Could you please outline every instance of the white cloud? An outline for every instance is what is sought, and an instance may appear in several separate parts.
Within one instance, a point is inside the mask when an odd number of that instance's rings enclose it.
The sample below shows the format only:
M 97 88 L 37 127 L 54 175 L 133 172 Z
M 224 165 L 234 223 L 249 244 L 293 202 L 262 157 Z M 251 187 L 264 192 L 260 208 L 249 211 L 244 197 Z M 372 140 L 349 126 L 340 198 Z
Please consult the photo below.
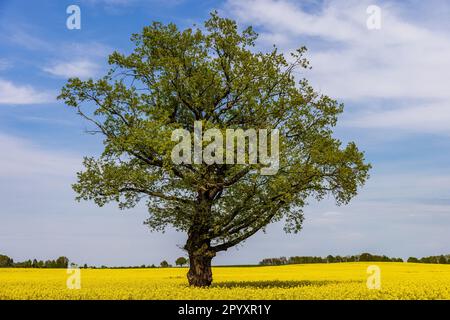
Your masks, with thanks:
M 98 42 L 75 43 L 71 42 L 60 45 L 62 46 L 61 52 L 70 52 L 71 60 L 63 59 L 58 59 L 55 61 L 42 68 L 46 72 L 58 77 L 67 78 L 73 77 L 86 78 L 94 77 L 98 75 L 102 68 L 101 64 L 105 62 L 109 54 L 113 51 L 110 47 Z
M 0 133 L 0 145 L 3 150 L 7 150 L 7 152 L 3 152 L 0 158 L 0 177 L 4 178 L 8 177 L 15 179 L 22 177 L 29 180 L 35 178 L 43 178 L 47 179 L 51 177 L 60 176 L 66 177 L 69 176 L 74 176 L 75 172 L 81 167 L 81 159 L 77 157 L 60 152 L 53 151 L 40 148 L 33 143 L 26 140 Z
M 339 216 L 343 214 L 341 212 L 333 211 L 327 211 L 323 213 L 323 216 L 327 217 L 334 216 Z
M 163 5 L 169 6 L 178 5 L 186 0 L 148 0 L 144 1 L 140 0 L 84 0 L 83 2 L 93 5 L 102 5 L 106 8 L 118 7 L 122 8 L 126 6 L 143 6 L 148 5 L 152 6 Z
M 342 219 L 342 213 L 337 211 L 329 210 L 317 216 L 313 215 L 312 216 L 310 220 L 310 223 L 315 226 L 320 225 L 335 226 L 343 222 L 341 221 L 345 221 L 345 219 Z
M 51 102 L 55 101 L 54 95 L 53 95 L 48 92 L 43 92 L 36 89 L 29 85 L 18 85 L 6 80 L 0 79 L 0 104 L 37 104 Z
M 71 56 L 80 57 L 85 57 L 100 58 L 105 59 L 109 54 L 113 52 L 112 48 L 102 43 L 94 41 L 88 42 L 71 42 L 62 44 L 62 48 L 61 52 L 65 53 L 66 52 L 70 52 Z
M 24 29 L 20 29 L 16 24 L 14 28 L 10 28 L 8 38 L 11 42 L 28 49 L 33 50 L 51 50 L 52 46 L 47 42 L 38 37 L 34 36 L 29 32 Z M 25 28 L 29 30 L 29 27 Z
M 423 133 L 435 133 L 450 134 L 449 128 L 450 120 L 450 103 L 446 101 L 440 103 L 431 103 L 427 105 L 414 105 L 407 107 L 401 107 L 390 110 L 376 112 L 372 111 L 362 113 L 342 122 L 344 125 L 363 128 L 386 129 L 394 128 L 398 130 L 413 131 L 419 131 Z
M 87 59 L 80 59 L 78 60 L 61 62 L 57 62 L 50 66 L 44 67 L 43 70 L 55 76 L 66 78 L 74 77 L 85 78 L 93 77 L 97 75 L 100 68 L 99 65 Z
M 101 4 L 110 6 L 117 5 L 123 6 L 124 5 L 128 5 L 132 3 L 136 2 L 136 0 L 86 0 L 84 1 L 93 4 Z
M 87 78 L 96 76 L 101 68 L 101 63 L 106 61 L 106 57 L 113 51 L 110 47 L 99 42 L 94 41 L 82 42 L 67 42 L 51 43 L 41 37 L 33 35 L 30 31 L 23 31 L 29 29 L 22 26 L 12 30 L 6 37 L 10 42 L 28 49 L 42 52 L 47 54 L 50 62 L 44 63 L 36 59 L 35 62 L 42 70 L 55 76 L 66 78 L 73 77 Z M 6 60 L 0 58 L 0 71 L 3 66 L 7 67 Z M 57 52 L 53 49 L 57 47 Z M 71 57 L 68 60 L 67 56 Z
M 301 75 L 310 79 L 314 86 L 322 92 L 346 102 L 357 102 L 366 109 L 356 110 L 352 120 L 346 124 L 369 127 L 400 128 L 418 131 L 449 132 L 450 126 L 446 125 L 450 117 L 450 91 L 448 87 L 450 80 L 450 38 L 445 29 L 428 28 L 404 17 L 399 4 L 382 5 L 381 17 L 382 21 L 381 30 L 368 30 L 366 26 L 367 15 L 366 10 L 371 1 L 326 1 L 318 12 L 307 11 L 294 1 L 254 0 L 245 1 L 229 0 L 224 9 L 241 22 L 256 26 L 262 35 L 261 39 L 264 46 L 275 43 L 287 51 L 306 44 L 310 49 L 308 56 L 314 69 Z M 376 112 L 370 109 L 372 99 L 388 100 L 388 108 Z M 403 102 L 407 99 L 414 102 L 414 107 L 404 108 Z
M 10 68 L 12 64 L 9 60 L 2 58 L 0 58 L 0 71 L 3 70 Z
M 321 44 L 320 49 L 312 49 L 309 55 L 313 68 L 310 76 L 331 95 L 349 99 L 394 97 L 400 98 L 413 96 L 423 98 L 450 97 L 450 90 L 446 89 L 450 76 L 450 60 L 447 56 L 450 52 L 450 39 L 447 34 L 439 34 L 405 21 L 397 15 L 395 7 L 391 6 L 382 8 L 382 28 L 378 31 L 368 30 L 366 26 L 366 10 L 368 3 L 351 1 L 341 2 L 328 2 L 320 13 L 308 13 L 292 2 L 267 0 L 257 1 L 242 1 L 230 0 L 227 7 L 240 19 L 264 28 L 264 36 L 269 39 L 289 39 L 289 50 L 305 43 Z

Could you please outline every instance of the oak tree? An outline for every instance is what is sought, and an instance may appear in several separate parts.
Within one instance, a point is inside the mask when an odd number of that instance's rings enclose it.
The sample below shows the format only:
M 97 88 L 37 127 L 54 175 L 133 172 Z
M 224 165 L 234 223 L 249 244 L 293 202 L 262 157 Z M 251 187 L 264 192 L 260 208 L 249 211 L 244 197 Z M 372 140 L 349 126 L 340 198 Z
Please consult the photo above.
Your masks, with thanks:
M 209 286 L 212 281 L 211 261 L 217 253 L 235 246 L 274 222 L 284 220 L 286 232 L 297 232 L 301 230 L 303 219 L 303 208 L 309 199 L 320 199 L 331 194 L 339 205 L 348 203 L 367 179 L 370 165 L 365 162 L 364 155 L 353 142 L 344 145 L 333 136 L 333 129 L 344 106 L 331 98 L 315 91 L 305 79 L 297 80 L 293 73 L 310 67 L 304 55 L 306 49 L 302 47 L 287 57 L 274 48 L 267 52 L 259 52 L 254 45 L 258 35 L 249 27 L 241 31 L 233 20 L 220 17 L 215 11 L 202 28 L 194 27 L 181 30 L 174 24 L 154 23 L 131 37 L 135 49 L 129 54 L 113 53 L 109 56 L 110 71 L 99 80 L 70 78 L 58 97 L 92 125 L 91 133 L 103 135 L 104 151 L 99 157 L 85 157 L 84 170 L 78 174 L 78 181 L 73 187 L 78 194 L 78 199 L 92 200 L 100 206 L 115 201 L 121 209 L 131 208 L 144 200 L 149 212 L 149 218 L 145 222 L 151 230 L 160 231 L 170 227 L 188 234 L 184 248 L 189 255 L 190 266 L 187 276 L 190 286 Z M 261 164 L 173 163 L 170 153 L 176 144 L 171 138 L 171 132 L 181 128 L 192 132 L 195 121 L 201 121 L 204 128 L 230 129 L 278 129 L 280 133 L 279 171 L 272 175 L 260 175 Z

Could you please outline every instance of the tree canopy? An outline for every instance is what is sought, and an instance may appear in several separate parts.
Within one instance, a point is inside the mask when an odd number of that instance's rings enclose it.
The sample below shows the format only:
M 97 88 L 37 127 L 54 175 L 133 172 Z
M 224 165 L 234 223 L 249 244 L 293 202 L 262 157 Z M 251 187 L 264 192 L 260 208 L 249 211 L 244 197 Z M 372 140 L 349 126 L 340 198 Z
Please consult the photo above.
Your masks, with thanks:
M 184 257 L 180 257 L 176 259 L 175 264 L 181 266 L 182 268 L 182 266 L 187 264 L 188 262 L 188 260 Z
M 78 194 L 78 199 L 91 200 L 101 206 L 114 200 L 122 209 L 131 208 L 141 201 L 145 201 L 150 214 L 146 223 L 152 230 L 161 231 L 169 226 L 187 233 L 188 237 L 185 247 L 189 254 L 190 268 L 188 275 L 189 282 L 194 285 L 209 285 L 212 281 L 210 262 L 217 252 L 225 250 L 245 240 L 272 222 L 284 220 L 286 232 L 299 232 L 304 218 L 302 209 L 311 197 L 319 200 L 330 193 L 338 204 L 346 204 L 355 196 L 368 177 L 369 166 L 354 142 L 344 145 L 331 134 L 344 105 L 315 91 L 306 79 L 296 80 L 293 71 L 309 68 L 309 61 L 303 56 L 306 50 L 303 46 L 287 57 L 274 48 L 269 52 L 258 52 L 255 46 L 257 35 L 251 27 L 240 32 L 236 22 L 213 13 L 202 29 L 196 27 L 181 30 L 174 24 L 154 23 L 133 36 L 134 50 L 129 54 L 114 52 L 109 57 L 110 71 L 101 79 L 83 81 L 75 77 L 69 80 L 58 97 L 94 126 L 89 132 L 103 135 L 104 151 L 99 157 L 86 157 L 84 163 L 85 169 L 78 174 L 78 181 L 73 187 Z M 195 121 L 201 121 L 204 128 L 215 128 L 223 132 L 227 129 L 278 129 L 280 133 L 279 171 L 273 175 L 261 175 L 259 171 L 264 164 L 198 164 L 174 163 L 171 158 L 171 152 L 176 144 L 171 138 L 172 131 L 180 128 L 193 131 Z

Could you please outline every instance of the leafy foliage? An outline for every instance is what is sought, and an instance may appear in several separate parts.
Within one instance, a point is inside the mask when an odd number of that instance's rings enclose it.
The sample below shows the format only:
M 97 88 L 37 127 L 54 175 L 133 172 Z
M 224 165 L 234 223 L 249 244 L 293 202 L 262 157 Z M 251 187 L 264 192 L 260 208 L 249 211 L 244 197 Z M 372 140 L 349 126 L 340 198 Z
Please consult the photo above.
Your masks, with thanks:
M 21 262 L 14 262 L 12 259 L 5 255 L 0 255 L 0 267 L 15 268 L 68 268 L 69 261 L 67 257 L 62 256 L 55 260 L 51 260 L 43 261 L 42 260 L 38 261 L 36 259 L 32 260 L 28 260 Z
M 178 259 L 177 257 L 175 264 L 181 266 L 185 265 L 189 262 L 188 261 L 185 257 L 179 257 Z
M 78 181 L 73 187 L 78 194 L 78 199 L 92 200 L 101 206 L 114 200 L 122 209 L 131 208 L 141 201 L 146 202 L 150 215 L 146 223 L 152 230 L 160 231 L 169 226 L 189 234 L 185 248 L 192 254 L 213 257 L 216 252 L 225 250 L 243 241 L 270 223 L 284 219 L 286 232 L 300 232 L 303 220 L 302 208 L 306 205 L 308 198 L 322 199 L 327 193 L 333 195 L 339 205 L 348 203 L 367 179 L 370 165 L 365 162 L 363 154 L 352 141 L 345 146 L 331 135 L 343 106 L 327 96 L 317 93 L 305 79 L 295 82 L 294 70 L 309 68 L 309 62 L 304 58 L 305 48 L 300 48 L 288 59 L 275 48 L 270 53 L 254 52 L 257 35 L 250 26 L 240 33 L 235 22 L 212 13 L 203 30 L 199 28 L 180 30 L 173 24 L 166 25 L 156 22 L 133 35 L 134 51 L 128 56 L 115 51 L 109 58 L 111 68 L 106 76 L 96 81 L 73 78 L 65 85 L 59 97 L 95 127 L 89 132 L 103 135 L 104 150 L 99 158 L 87 157 L 84 161 L 85 171 L 78 173 Z M 260 164 L 245 165 L 213 164 L 173 164 L 170 155 L 175 143 L 170 140 L 173 129 L 183 128 L 192 132 L 194 121 L 202 121 L 203 128 L 232 129 L 280 129 L 280 168 L 277 174 L 270 176 L 259 175 Z
M 369 253 L 363 253 L 359 255 L 345 256 L 336 256 L 328 255 L 327 257 L 311 256 L 293 256 L 288 258 L 284 257 L 276 258 L 266 258 L 260 261 L 258 265 L 275 265 L 298 264 L 327 263 L 359 262 L 403 262 L 402 258 L 391 258 L 384 255 L 383 256 L 377 255 L 373 255 Z

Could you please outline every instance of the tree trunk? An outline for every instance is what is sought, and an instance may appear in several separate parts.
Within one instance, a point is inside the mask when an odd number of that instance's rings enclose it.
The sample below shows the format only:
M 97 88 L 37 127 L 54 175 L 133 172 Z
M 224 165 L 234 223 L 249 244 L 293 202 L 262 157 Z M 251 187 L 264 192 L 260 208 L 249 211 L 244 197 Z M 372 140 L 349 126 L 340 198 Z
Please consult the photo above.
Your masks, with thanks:
M 205 238 L 203 233 L 201 232 L 194 226 L 189 233 L 187 242 L 185 248 L 189 255 L 189 263 L 190 267 L 187 276 L 189 285 L 199 287 L 206 287 L 211 285 L 212 281 L 212 275 L 211 262 L 216 253 L 210 246 L 210 240 Z
M 211 262 L 213 257 L 215 256 L 215 252 L 208 250 L 201 250 L 201 249 L 194 252 L 189 252 L 190 266 L 187 276 L 189 285 L 197 287 L 206 287 L 211 285 L 213 279 L 212 276 Z
M 197 287 L 207 287 L 211 285 L 213 279 L 212 276 L 211 262 L 216 253 L 215 251 L 211 249 L 211 240 L 209 236 L 209 232 L 211 223 L 211 202 L 205 193 L 201 191 L 199 193 L 198 205 L 196 209 L 196 213 L 188 232 L 188 238 L 185 247 L 189 255 L 190 268 L 187 274 L 189 285 Z

